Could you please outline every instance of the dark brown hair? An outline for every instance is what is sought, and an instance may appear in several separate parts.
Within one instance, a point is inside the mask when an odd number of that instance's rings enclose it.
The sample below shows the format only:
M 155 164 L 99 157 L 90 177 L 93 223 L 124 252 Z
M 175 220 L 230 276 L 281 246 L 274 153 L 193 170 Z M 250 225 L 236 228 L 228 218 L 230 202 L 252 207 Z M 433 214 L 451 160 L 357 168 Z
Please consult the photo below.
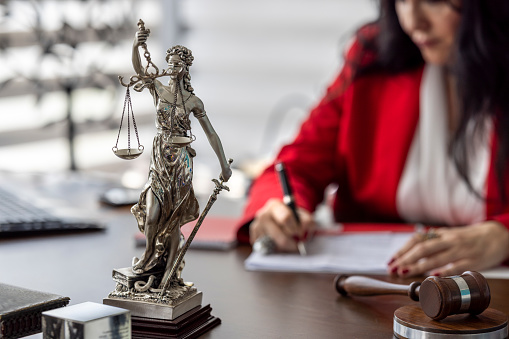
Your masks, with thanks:
M 460 120 L 450 145 L 451 154 L 460 175 L 472 191 L 473 189 L 469 177 L 468 156 L 472 151 L 471 140 L 466 132 L 472 122 L 475 130 L 482 130 L 481 125 L 487 116 L 495 119 L 496 137 L 498 148 L 495 161 L 501 196 L 506 199 L 505 185 L 503 180 L 509 155 L 509 0 L 463 0 L 461 8 L 453 7 L 461 13 L 461 20 L 456 39 L 456 60 L 450 71 L 456 76 L 460 107 Z M 424 62 L 418 48 L 401 28 L 395 9 L 395 0 L 380 0 L 380 9 L 378 19 L 357 31 L 357 38 L 363 49 L 376 56 L 370 64 L 359 65 L 353 78 L 380 71 L 395 73 L 411 70 L 422 66 Z M 365 35 L 366 27 L 377 28 L 378 34 Z

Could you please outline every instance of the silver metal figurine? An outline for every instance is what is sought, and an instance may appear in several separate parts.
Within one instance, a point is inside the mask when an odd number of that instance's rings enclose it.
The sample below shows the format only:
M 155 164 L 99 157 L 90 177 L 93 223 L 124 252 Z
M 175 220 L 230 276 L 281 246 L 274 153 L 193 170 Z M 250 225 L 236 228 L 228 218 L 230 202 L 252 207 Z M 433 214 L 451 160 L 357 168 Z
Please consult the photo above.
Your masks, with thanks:
M 142 257 L 133 259 L 132 271 L 116 281 L 132 279 L 136 280 L 132 290 L 117 285 L 117 291 L 113 292 L 109 297 L 117 297 L 130 295 L 132 299 L 140 298 L 146 301 L 171 303 L 171 295 L 178 288 L 187 288 L 181 277 L 181 273 L 184 266 L 183 256 L 196 232 L 185 242 L 180 230 L 181 226 L 199 217 L 199 206 L 192 187 L 194 149 L 190 145 L 195 138 L 191 131 L 191 112 L 200 123 L 221 165 L 220 183 L 216 180 L 216 188 L 213 195 L 215 199 L 221 189 L 229 189 L 223 185 L 231 176 L 230 162 L 226 159 L 220 139 L 213 128 L 205 111 L 203 103 L 195 94 L 190 82 L 189 69 L 194 59 L 190 50 L 183 46 L 177 45 L 167 50 L 166 59 L 169 67 L 161 72 L 152 62 L 146 44 L 150 31 L 145 28 L 142 20 L 138 22 L 139 29 L 135 36 L 132 54 L 132 63 L 136 73 L 127 84 L 119 77 L 121 83 L 128 88 L 132 86 L 137 91 L 148 89 L 153 98 L 156 109 L 156 121 L 157 133 L 154 138 L 148 180 L 140 196 L 138 203 L 132 207 L 131 211 L 137 220 L 139 229 L 146 235 L 146 247 Z M 210 207 L 213 201 L 206 208 L 196 226 L 199 227 Z M 168 75 L 169 79 L 168 84 L 162 84 L 157 78 Z M 146 67 L 141 64 L 140 46 L 147 63 Z

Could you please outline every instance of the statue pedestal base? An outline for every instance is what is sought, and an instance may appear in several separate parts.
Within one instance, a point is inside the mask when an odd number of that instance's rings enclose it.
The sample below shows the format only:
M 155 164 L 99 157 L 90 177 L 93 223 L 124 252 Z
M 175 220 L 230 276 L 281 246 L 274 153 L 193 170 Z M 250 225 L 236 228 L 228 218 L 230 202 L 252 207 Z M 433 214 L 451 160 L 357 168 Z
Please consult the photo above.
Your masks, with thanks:
M 178 338 L 180 339 L 197 338 L 221 323 L 220 319 L 211 315 L 212 308 L 208 305 L 204 306 L 198 306 L 173 320 L 169 320 L 131 316 L 132 328 L 132 339 L 138 339 L 163 338 Z
M 130 269 L 125 268 L 113 270 L 113 278 L 117 283 L 115 291 L 111 292 L 107 298 L 103 299 L 104 304 L 129 310 L 131 312 L 132 338 L 195 338 L 203 334 L 221 323 L 220 319 L 211 315 L 212 308 L 208 305 L 202 307 L 202 292 L 197 291 L 196 287 L 183 284 L 173 284 L 160 299 L 159 291 L 148 289 L 142 293 L 134 287 L 138 281 L 144 285 L 149 278 L 149 274 L 136 275 L 132 273 Z
M 131 312 L 131 316 L 161 319 L 166 320 L 173 320 L 191 310 L 201 305 L 202 301 L 202 292 L 195 292 L 195 294 L 173 305 L 169 305 L 150 302 L 147 302 L 136 300 L 123 299 L 110 297 L 103 299 L 103 304 L 117 307 L 127 309 Z

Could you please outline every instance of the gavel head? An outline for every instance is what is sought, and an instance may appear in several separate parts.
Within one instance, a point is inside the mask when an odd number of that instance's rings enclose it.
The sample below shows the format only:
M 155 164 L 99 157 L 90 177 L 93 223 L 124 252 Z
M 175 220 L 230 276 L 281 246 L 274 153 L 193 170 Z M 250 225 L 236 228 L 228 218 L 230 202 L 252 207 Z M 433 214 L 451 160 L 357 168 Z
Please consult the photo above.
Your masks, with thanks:
M 419 299 L 422 309 L 426 315 L 435 320 L 440 320 L 450 315 L 464 313 L 469 313 L 475 315 L 482 313 L 490 304 L 490 292 L 488 284 L 485 278 L 479 273 L 471 271 L 467 271 L 460 275 L 442 278 L 432 276 L 425 279 L 420 286 L 419 295 Z

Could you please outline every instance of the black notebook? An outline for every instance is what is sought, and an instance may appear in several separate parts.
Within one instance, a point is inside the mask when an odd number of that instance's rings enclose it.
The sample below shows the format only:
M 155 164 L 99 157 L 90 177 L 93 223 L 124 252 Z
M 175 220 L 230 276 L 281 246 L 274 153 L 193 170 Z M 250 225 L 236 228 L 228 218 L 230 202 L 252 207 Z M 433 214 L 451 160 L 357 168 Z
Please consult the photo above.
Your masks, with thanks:
M 29 201 L 18 197 L 15 193 L 0 187 L 0 238 L 3 236 L 15 236 L 29 233 L 42 233 L 67 231 L 98 230 L 103 230 L 104 226 L 94 221 L 88 220 L 65 218 L 57 216 L 50 212 L 37 206 Z
M 41 332 L 41 322 L 42 312 L 65 306 L 69 303 L 69 298 L 54 294 L 32 290 L 10 285 L 0 283 L 0 338 L 11 339 L 17 338 Z

